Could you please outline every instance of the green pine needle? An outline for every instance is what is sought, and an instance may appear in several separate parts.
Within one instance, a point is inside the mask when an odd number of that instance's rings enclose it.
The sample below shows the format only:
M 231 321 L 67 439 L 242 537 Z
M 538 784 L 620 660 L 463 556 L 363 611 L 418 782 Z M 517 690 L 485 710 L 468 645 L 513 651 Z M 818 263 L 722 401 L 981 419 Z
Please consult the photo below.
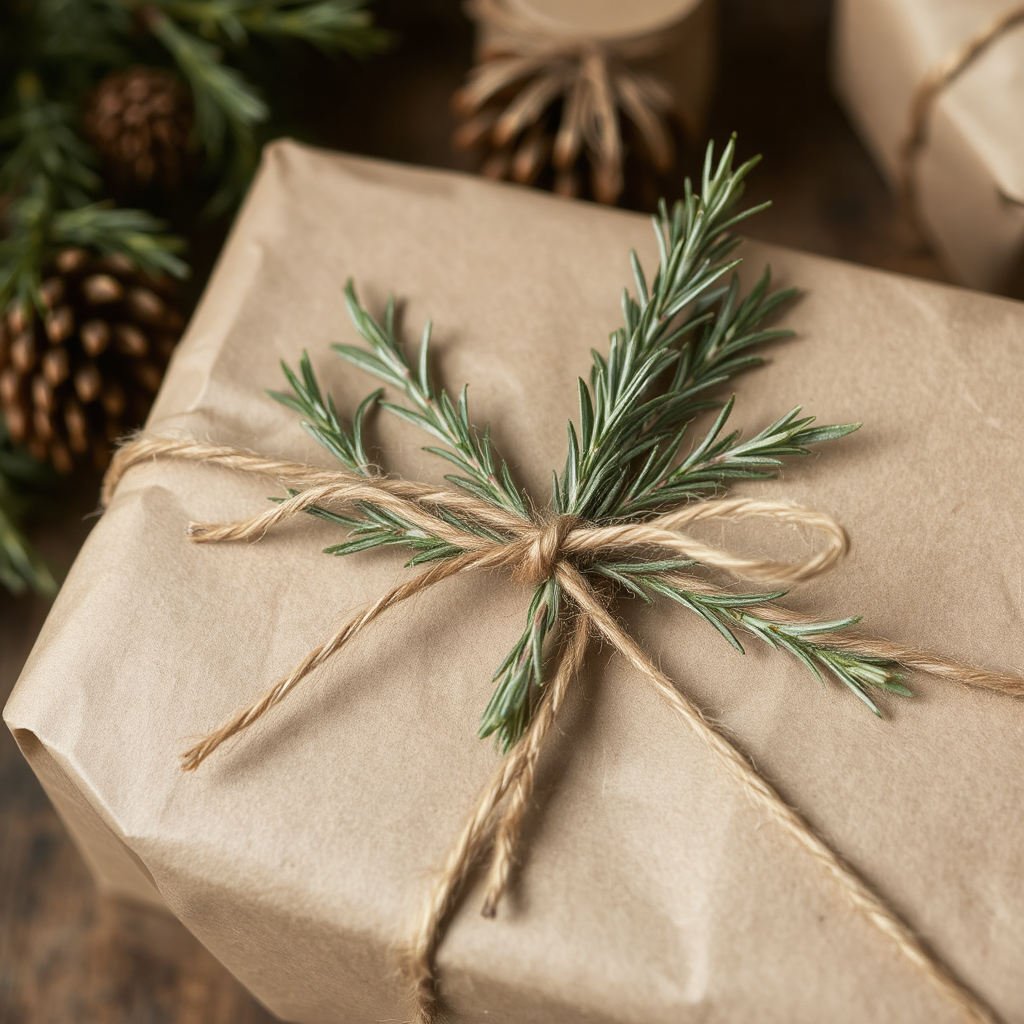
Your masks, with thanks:
M 239 71 L 223 63 L 220 48 L 187 32 L 169 17 L 154 14 L 149 20 L 151 31 L 166 47 L 175 60 L 191 87 L 196 112 L 196 133 L 210 160 L 217 164 L 222 160 L 232 134 L 237 141 L 247 142 L 254 138 L 254 127 L 265 120 L 270 112 L 267 105 Z
M 252 33 L 270 38 L 295 38 L 329 52 L 344 51 L 360 56 L 378 52 L 389 46 L 389 35 L 374 27 L 364 0 L 162 0 L 146 14 L 147 26 L 172 57 L 191 87 L 196 111 L 196 141 L 212 164 L 225 168 L 220 187 L 206 207 L 208 217 L 223 212 L 246 187 L 254 169 L 258 151 L 257 128 L 268 119 L 270 109 L 254 85 L 224 60 L 224 47 L 242 48 Z
M 148 272 L 186 276 L 188 268 L 178 254 L 184 246 L 180 239 L 163 233 L 164 224 L 143 210 L 112 208 L 109 203 L 90 201 L 101 187 L 94 154 L 73 130 L 74 116 L 70 107 L 47 98 L 41 78 L 33 70 L 18 73 L 13 88 L 15 111 L 0 121 L 0 189 L 11 196 L 6 209 L 7 231 L 0 244 L 0 310 L 12 302 L 24 308 L 41 307 L 39 287 L 44 270 L 60 248 L 76 245 L 103 253 L 124 255 Z
M 163 0 L 159 5 L 165 14 L 179 23 L 192 25 L 206 39 L 217 39 L 236 47 L 244 46 L 251 33 L 276 38 L 294 38 L 308 42 L 328 52 L 340 50 L 359 55 L 380 52 L 390 44 L 390 34 L 374 27 L 365 0 Z
M 30 589 L 45 597 L 52 597 L 56 594 L 57 585 L 46 564 L 30 545 L 21 528 L 26 515 L 39 503 L 40 498 L 53 483 L 53 475 L 49 470 L 32 459 L 28 453 L 12 445 L 2 418 L 0 416 L 0 584 L 13 594 L 20 595 Z

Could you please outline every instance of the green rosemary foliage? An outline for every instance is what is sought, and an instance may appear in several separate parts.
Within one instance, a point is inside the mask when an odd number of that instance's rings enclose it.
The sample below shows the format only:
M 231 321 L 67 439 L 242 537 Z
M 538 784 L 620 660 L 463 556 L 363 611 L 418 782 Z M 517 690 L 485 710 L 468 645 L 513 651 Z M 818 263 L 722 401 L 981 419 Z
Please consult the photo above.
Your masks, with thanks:
M 847 687 L 878 716 L 880 711 L 868 692 L 871 688 L 906 696 L 911 692 L 900 682 L 904 677 L 890 661 L 829 647 L 827 636 L 857 625 L 860 620 L 857 616 L 807 625 L 782 622 L 767 618 L 757 610 L 785 596 L 786 591 L 758 594 L 705 594 L 695 589 L 682 571 L 695 564 L 682 560 L 678 561 L 601 563 L 591 566 L 591 571 L 608 578 L 648 603 L 657 595 L 665 596 L 694 612 L 717 630 L 741 654 L 744 650 L 733 630 L 739 629 L 793 655 L 820 681 L 824 683 L 824 673 L 829 673 Z
M 496 733 L 500 748 L 504 751 L 511 747 L 528 726 L 539 687 L 543 685 L 545 664 L 545 641 L 557 624 L 561 593 L 561 587 L 553 580 L 548 580 L 535 589 L 527 617 L 527 627 L 506 658 L 499 666 L 494 676 L 495 690 L 484 712 L 478 733 L 481 738 Z
M 270 396 L 303 416 L 301 424 L 310 436 L 328 450 L 351 471 L 367 477 L 372 476 L 372 462 L 364 447 L 364 425 L 370 411 L 378 402 L 384 390 L 374 391 L 362 401 L 349 425 L 341 420 L 331 396 L 325 399 L 306 353 L 303 353 L 298 375 L 282 361 L 282 368 L 292 393 L 269 391 Z M 367 504 L 359 504 L 357 516 L 343 515 L 321 508 L 311 509 L 312 514 L 348 528 L 349 536 L 345 542 L 325 548 L 325 554 L 342 555 L 384 546 L 403 546 L 416 552 L 408 564 L 415 565 L 460 553 L 459 549 L 419 528 L 403 522 L 390 513 Z M 468 529 L 468 524 L 452 519 L 460 526 Z M 494 539 L 487 531 L 479 531 L 482 535 Z
M 798 418 L 802 408 L 797 407 L 750 439 L 741 442 L 739 430 L 722 437 L 721 433 L 734 406 L 734 398 L 730 398 L 705 437 L 680 461 L 676 462 L 679 447 L 674 439 L 649 455 L 640 472 L 623 495 L 619 506 L 622 513 L 631 516 L 668 504 L 720 492 L 733 480 L 773 478 L 785 457 L 808 454 L 808 445 L 839 438 L 858 429 L 859 424 L 812 427 L 814 416 Z
M 444 389 L 437 390 L 431 380 L 429 369 L 429 347 L 432 325 L 429 320 L 425 326 L 417 355 L 415 373 L 395 337 L 393 296 L 387 302 L 383 324 L 376 322 L 359 303 L 350 280 L 345 292 L 348 312 L 359 334 L 370 346 L 370 350 L 339 344 L 332 346 L 340 356 L 405 395 L 408 405 L 382 402 L 382 407 L 435 437 L 443 447 L 429 446 L 424 449 L 452 463 L 461 473 L 445 477 L 451 482 L 475 495 L 517 515 L 527 516 L 526 506 L 506 464 L 496 458 L 487 427 L 480 436 L 470 422 L 468 406 L 468 385 L 463 387 L 456 402 Z
M 28 542 L 20 528 L 21 523 L 40 493 L 53 482 L 49 470 L 34 461 L 26 452 L 13 448 L 5 426 L 0 416 L 0 584 L 13 594 L 20 594 L 31 588 L 42 596 L 51 597 L 56 593 L 57 586 L 48 568 Z
M 363 430 L 367 414 L 383 393 L 382 389 L 372 393 L 360 404 L 350 426 L 346 426 L 340 418 L 332 397 L 325 400 L 307 355 L 304 351 L 300 364 L 300 375 L 296 375 L 282 360 L 282 370 L 292 390 L 291 394 L 268 390 L 270 396 L 303 416 L 302 426 L 312 438 L 326 448 L 348 468 L 366 476 L 372 461 L 365 451 Z
M 553 509 L 600 525 L 649 516 L 663 506 L 722 492 L 735 480 L 772 478 L 786 458 L 808 453 L 809 446 L 845 436 L 860 424 L 817 427 L 798 407 L 744 442 L 737 431 L 723 433 L 734 403 L 730 398 L 703 437 L 690 441 L 693 421 L 700 412 L 723 405 L 716 393 L 734 376 L 763 362 L 753 349 L 791 332 L 762 326 L 794 293 L 771 290 L 768 271 L 748 294 L 742 295 L 732 254 L 739 241 L 731 229 L 760 208 L 738 210 L 745 179 L 757 160 L 733 168 L 734 139 L 716 163 L 709 145 L 699 195 L 686 183 L 684 198 L 670 209 L 663 202 L 654 221 L 661 261 L 649 285 L 636 254 L 630 254 L 636 294 L 622 293 L 623 326 L 612 332 L 608 354 L 594 353 L 589 382 L 579 380 L 579 425 L 569 422 L 566 467 L 553 481 Z M 459 472 L 447 477 L 454 485 L 525 519 L 528 508 L 508 469 L 494 451 L 486 427 L 481 435 L 470 420 L 465 387 L 456 402 L 432 383 L 429 372 L 429 322 L 413 366 L 395 336 L 393 299 L 379 324 L 358 302 L 350 281 L 345 291 L 349 315 L 368 348 L 334 345 L 340 356 L 382 381 L 404 400 L 379 404 L 441 442 L 425 449 L 454 464 Z M 759 610 L 782 597 L 785 592 L 707 596 L 682 573 L 692 562 L 596 561 L 582 569 L 646 600 L 661 594 L 696 612 L 740 652 L 737 630 L 793 655 L 819 680 L 832 675 L 878 714 L 870 689 L 906 695 L 897 665 L 840 649 L 829 637 L 855 624 L 855 617 L 799 627 L 770 619 Z M 550 579 L 535 589 L 522 635 L 494 674 L 495 691 L 481 721 L 480 736 L 494 735 L 504 750 L 516 742 L 526 727 L 545 681 L 546 649 L 558 622 L 562 597 L 558 583 Z M 325 402 L 305 356 L 299 376 L 284 368 L 294 393 L 273 395 L 301 414 L 308 432 L 352 470 L 370 473 L 362 436 L 364 416 L 380 392 L 363 401 L 350 428 L 340 420 L 330 399 Z M 357 517 L 315 512 L 352 530 L 348 541 L 327 550 L 341 555 L 381 545 L 402 545 L 415 551 L 413 563 L 457 554 L 455 548 L 367 504 Z

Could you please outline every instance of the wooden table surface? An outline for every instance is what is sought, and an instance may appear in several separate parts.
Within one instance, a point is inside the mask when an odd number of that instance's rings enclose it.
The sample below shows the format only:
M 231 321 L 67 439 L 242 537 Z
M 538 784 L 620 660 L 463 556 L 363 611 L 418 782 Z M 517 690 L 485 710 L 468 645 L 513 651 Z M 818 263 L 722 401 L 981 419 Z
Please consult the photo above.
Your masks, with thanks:
M 273 1020 L 180 924 L 155 912 L 98 898 L 86 869 L 8 733 L 0 733 L 0 1021 L 4 1024 L 253 1024 Z M 720 82 L 709 131 L 720 142 L 738 130 L 742 157 L 760 151 L 766 159 L 751 181 L 750 201 L 772 198 L 775 206 L 749 224 L 751 236 L 893 270 L 943 280 L 942 268 L 898 215 L 880 178 L 829 92 L 827 76 L 828 4 L 825 0 L 723 0 Z M 377 5 L 382 19 L 403 34 L 394 52 L 361 64 L 311 64 L 309 84 L 331 96 L 331 104 L 308 113 L 318 135 L 340 148 L 413 163 L 464 168 L 466 160 L 451 153 L 448 99 L 469 67 L 471 36 L 454 0 L 391 0 Z M 43 601 L 13 599 L 0 591 L 0 703 L 5 702 L 46 615 Z M 97 481 L 83 479 L 60 515 L 39 526 L 35 538 L 57 568 L 66 569 L 88 531 Z

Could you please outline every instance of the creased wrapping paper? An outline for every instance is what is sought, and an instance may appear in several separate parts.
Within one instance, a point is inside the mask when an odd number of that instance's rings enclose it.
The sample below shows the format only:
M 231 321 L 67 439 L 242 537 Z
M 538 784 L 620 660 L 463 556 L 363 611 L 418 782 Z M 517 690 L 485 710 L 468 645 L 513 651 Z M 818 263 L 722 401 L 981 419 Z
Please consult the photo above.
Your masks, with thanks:
M 409 1015 L 394 951 L 498 755 L 474 734 L 494 670 L 522 628 L 530 593 L 499 574 L 458 577 L 388 614 L 259 724 L 191 776 L 177 770 L 179 752 L 290 669 L 348 613 L 404 576 L 401 555 L 376 550 L 338 560 L 320 552 L 339 532 L 314 518 L 253 544 L 195 546 L 184 537 L 187 521 L 239 518 L 263 507 L 278 485 L 212 468 L 156 464 L 131 471 L 79 556 L 4 715 L 106 890 L 165 904 L 277 1015 L 306 1024 L 395 1020 Z M 751 805 L 712 757 L 618 657 L 594 656 L 545 759 L 514 889 L 493 923 L 478 916 L 480 892 L 471 890 L 439 953 L 440 978 L 453 1022 L 573 1023 L 954 1021 L 955 1017 L 805 855 Z M 575 413 L 575 380 L 618 322 L 631 245 L 652 270 L 657 250 L 646 218 L 459 176 L 325 154 L 288 143 L 272 146 L 200 308 L 175 359 L 148 426 L 329 466 L 329 459 L 262 389 L 280 385 L 279 358 L 295 363 L 304 347 L 343 411 L 376 385 L 329 352 L 329 343 L 357 340 L 344 312 L 342 286 L 350 274 L 374 311 L 396 290 L 409 338 L 434 317 L 437 372 L 452 389 L 469 380 L 471 407 L 539 502 L 564 454 L 565 420 Z M 788 498 L 835 515 L 851 532 L 855 548 L 840 569 L 789 598 L 828 619 L 859 611 L 872 631 L 995 669 L 1024 666 L 1024 431 L 1016 407 L 1024 372 L 1024 305 L 750 243 L 743 248 L 748 283 L 770 259 L 779 282 L 806 290 L 782 318 L 799 336 L 771 348 L 771 365 L 738 381 L 738 420 L 750 432 L 801 401 L 824 422 L 865 421 L 863 430 L 746 492 Z M 630 628 L 781 791 L 1008 1024 L 1024 1020 L 1024 706 L 1012 699 L 916 677 L 914 699 L 891 699 L 881 721 L 838 685 L 821 686 L 784 655 L 750 642 L 744 658 L 682 608 L 620 606 Z M 407 426 L 382 413 L 373 428 L 388 470 L 435 481 L 445 470 Z
M 926 140 L 914 163 L 915 213 L 921 225 L 955 278 L 972 287 L 1024 296 L 1024 74 L 1024 23 L 1001 35 L 935 98 L 926 121 Z M 900 147 L 909 132 L 913 95 L 926 73 L 994 17 L 1013 6 L 1013 0 L 838 0 L 835 13 L 834 76 L 837 89 L 860 133 L 893 186 L 898 187 L 900 175 Z

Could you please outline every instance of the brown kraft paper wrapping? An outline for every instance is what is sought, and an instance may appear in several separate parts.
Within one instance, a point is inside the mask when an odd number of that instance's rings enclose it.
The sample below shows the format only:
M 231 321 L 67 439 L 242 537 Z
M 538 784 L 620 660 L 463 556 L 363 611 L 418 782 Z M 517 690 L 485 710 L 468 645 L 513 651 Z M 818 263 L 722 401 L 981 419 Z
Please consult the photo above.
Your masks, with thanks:
M 521 631 L 530 593 L 499 574 L 458 577 L 388 614 L 250 731 L 189 776 L 177 769 L 179 752 L 289 670 L 347 614 L 405 576 L 400 553 L 376 551 L 338 559 L 321 554 L 338 530 L 312 518 L 253 544 L 194 546 L 184 536 L 188 520 L 223 521 L 260 511 L 278 484 L 213 468 L 160 463 L 131 470 L 78 558 L 4 715 L 108 890 L 162 901 L 278 1016 L 305 1024 L 369 1022 L 409 1016 L 396 959 L 434 872 L 497 761 L 492 745 L 474 738 L 494 669 Z M 794 843 L 752 806 L 715 759 L 626 665 L 606 651 L 592 658 L 547 753 L 521 848 L 524 863 L 495 922 L 479 917 L 480 892 L 469 891 L 439 953 L 439 974 L 452 1022 L 940 1022 L 957 1018 Z M 647 218 L 460 176 L 320 153 L 285 142 L 271 149 L 153 412 L 149 428 L 330 466 L 290 412 L 263 395 L 306 347 L 324 383 L 348 413 L 375 384 L 329 351 L 331 342 L 358 340 L 344 312 L 342 285 L 350 275 L 372 311 L 395 289 L 407 337 L 435 318 L 436 371 L 451 389 L 469 380 L 471 408 L 540 503 L 564 457 L 565 419 L 575 415 L 576 380 L 618 322 L 631 245 L 651 270 L 657 254 Z M 782 318 L 798 337 L 772 346 L 770 365 L 738 380 L 738 423 L 752 432 L 800 402 L 822 422 L 865 421 L 864 429 L 744 492 L 789 499 L 834 515 L 852 534 L 854 550 L 839 569 L 787 599 L 826 618 L 861 612 L 869 630 L 988 668 L 1024 666 L 1024 431 L 1015 410 L 1024 372 L 1024 305 L 749 243 L 742 270 L 748 284 L 770 260 L 778 282 L 805 290 Z M 682 608 L 621 603 L 623 618 L 659 662 L 953 970 L 1010 1022 L 1024 1021 L 1024 706 L 1009 698 L 915 676 L 913 699 L 889 699 L 881 721 L 838 685 L 821 686 L 786 656 L 750 641 L 745 658 Z M 372 425 L 385 467 L 404 476 L 438 480 L 444 471 L 413 429 L 383 414 Z
M 925 121 L 925 141 L 914 162 L 914 205 L 916 218 L 955 278 L 972 287 L 1024 295 L 1024 132 L 1020 113 L 1024 106 L 1024 22 L 1006 30 L 935 97 Z M 838 0 L 835 17 L 834 72 L 836 87 L 860 133 L 893 186 L 900 187 L 900 147 L 909 133 L 914 93 L 929 71 L 996 16 L 1015 6 L 1015 0 Z

